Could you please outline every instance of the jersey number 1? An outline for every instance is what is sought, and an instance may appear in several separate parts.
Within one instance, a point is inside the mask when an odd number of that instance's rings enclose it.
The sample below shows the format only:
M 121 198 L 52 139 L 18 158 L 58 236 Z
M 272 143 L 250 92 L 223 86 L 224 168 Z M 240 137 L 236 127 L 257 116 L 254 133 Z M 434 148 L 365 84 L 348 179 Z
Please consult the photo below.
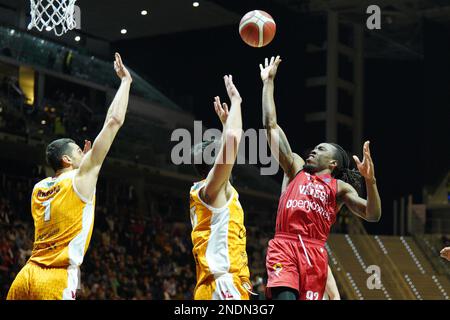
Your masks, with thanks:
M 45 222 L 50 220 L 51 205 L 51 201 L 54 199 L 50 199 L 50 200 L 45 201 L 42 203 L 45 208 L 44 216 L 44 220 Z

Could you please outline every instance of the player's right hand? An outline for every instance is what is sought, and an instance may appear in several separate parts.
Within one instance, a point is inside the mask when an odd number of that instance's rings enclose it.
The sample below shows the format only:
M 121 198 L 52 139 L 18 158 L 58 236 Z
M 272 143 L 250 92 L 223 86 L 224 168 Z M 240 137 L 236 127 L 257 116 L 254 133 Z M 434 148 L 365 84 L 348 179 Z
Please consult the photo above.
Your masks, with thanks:
M 224 81 L 227 92 L 229 97 L 231 101 L 231 104 L 236 103 L 241 103 L 242 101 L 242 99 L 235 85 L 234 86 L 232 75 L 228 75 L 224 76 Z
M 131 82 L 132 82 L 132 78 L 129 72 L 123 63 L 121 57 L 119 53 L 115 53 L 115 55 L 114 68 L 117 75 L 121 80 L 127 80 Z
M 261 63 L 259 66 L 260 66 L 261 76 L 262 81 L 270 80 L 274 80 L 275 77 L 277 72 L 277 69 L 279 65 L 282 60 L 281 60 L 280 56 L 277 56 L 276 58 L 272 56 L 270 60 L 270 64 L 268 58 L 265 58 L 265 60 L 264 67 Z
M 446 260 L 450 261 L 450 247 L 447 247 L 443 248 L 440 252 L 440 256 L 443 258 L 448 259 Z

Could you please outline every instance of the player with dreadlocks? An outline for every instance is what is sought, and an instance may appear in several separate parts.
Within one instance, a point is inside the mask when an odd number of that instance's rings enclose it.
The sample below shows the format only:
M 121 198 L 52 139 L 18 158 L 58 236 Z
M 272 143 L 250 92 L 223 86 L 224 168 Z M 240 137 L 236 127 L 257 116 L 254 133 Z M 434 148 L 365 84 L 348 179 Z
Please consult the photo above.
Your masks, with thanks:
M 284 171 L 283 191 L 280 197 L 274 239 L 270 240 L 266 258 L 266 265 L 268 277 L 267 298 L 286 300 L 322 300 L 327 280 L 328 270 L 328 257 L 324 246 L 337 214 L 344 204 L 352 212 L 367 221 L 378 222 L 381 216 L 381 201 L 378 193 L 368 141 L 364 143 L 363 151 L 364 157 L 361 162 L 357 156 L 353 156 L 358 170 L 350 169 L 350 158 L 342 147 L 333 143 L 321 143 L 312 150 L 305 160 L 293 152 L 283 131 L 277 123 L 276 111 L 274 99 L 274 80 L 281 58 L 277 56 L 269 61 L 265 58 L 265 65 L 260 65 L 263 88 L 262 100 L 263 112 L 263 123 L 272 153 Z M 361 177 L 365 180 L 367 200 L 360 197 L 357 191 Z

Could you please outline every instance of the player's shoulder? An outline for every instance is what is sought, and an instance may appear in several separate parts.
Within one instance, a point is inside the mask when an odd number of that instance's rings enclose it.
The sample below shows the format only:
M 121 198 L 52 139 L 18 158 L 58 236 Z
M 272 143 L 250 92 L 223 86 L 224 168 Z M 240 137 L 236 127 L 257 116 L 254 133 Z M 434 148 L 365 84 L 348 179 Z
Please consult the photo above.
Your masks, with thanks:
M 298 162 L 298 165 L 299 163 L 302 167 L 305 163 L 305 162 L 303 158 L 299 155 L 298 154 L 293 152 L 292 154 L 294 161 Z
M 351 192 L 356 192 L 355 188 L 350 184 L 342 180 L 338 179 L 336 179 L 337 183 L 337 191 L 338 195 L 342 195 Z
M 41 180 L 36 183 L 35 184 L 33 188 L 33 190 L 39 188 L 47 188 L 52 179 L 51 177 L 46 177 L 48 178 L 45 178 Z
M 298 173 L 298 172 L 302 171 L 305 164 L 305 160 L 299 155 L 296 153 L 292 153 L 293 160 L 292 162 L 290 175 L 291 173 L 294 178 Z
M 234 197 L 236 197 L 236 199 L 239 199 L 239 193 L 235 187 L 230 183 L 229 182 L 226 186 L 225 190 L 227 198 Z
M 347 187 L 351 185 L 349 184 L 344 181 L 340 179 L 336 179 L 337 185 L 339 188 L 340 189 L 345 188 L 349 188 Z
M 200 181 L 194 182 L 192 186 L 191 187 L 190 192 L 194 192 L 199 190 L 204 184 L 204 180 Z
M 69 179 L 73 179 L 77 172 L 77 170 L 72 170 L 63 173 L 57 177 L 48 177 L 41 180 L 34 185 L 33 189 L 40 188 L 50 188 L 56 184 L 64 180 Z

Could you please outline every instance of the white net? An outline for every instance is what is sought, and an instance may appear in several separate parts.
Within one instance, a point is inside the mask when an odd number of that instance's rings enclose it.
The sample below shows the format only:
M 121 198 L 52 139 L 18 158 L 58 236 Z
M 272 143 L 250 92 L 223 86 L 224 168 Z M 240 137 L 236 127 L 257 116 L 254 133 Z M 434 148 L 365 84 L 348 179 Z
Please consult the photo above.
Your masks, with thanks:
M 76 0 L 30 0 L 31 6 L 31 21 L 28 26 L 28 30 L 34 27 L 40 31 L 44 30 L 49 31 L 54 30 L 55 34 L 59 36 L 76 27 L 75 12 L 75 4 Z

